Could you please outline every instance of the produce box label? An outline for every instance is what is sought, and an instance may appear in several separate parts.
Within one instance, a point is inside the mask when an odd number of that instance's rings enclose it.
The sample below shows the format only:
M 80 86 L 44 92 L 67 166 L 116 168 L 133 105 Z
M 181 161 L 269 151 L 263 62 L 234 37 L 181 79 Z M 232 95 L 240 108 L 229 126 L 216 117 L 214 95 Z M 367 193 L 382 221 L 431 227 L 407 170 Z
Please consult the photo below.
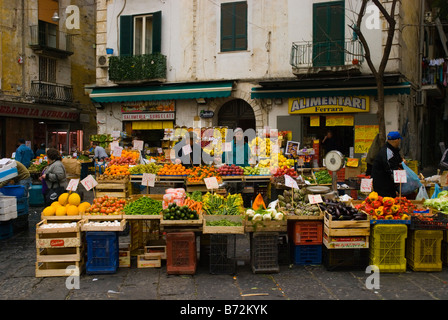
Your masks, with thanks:
M 219 185 L 216 177 L 211 177 L 209 178 L 204 178 L 204 181 L 206 185 L 207 189 L 218 189 L 219 187 Z
M 79 180 L 81 179 L 71 179 L 69 182 L 68 186 L 67 186 L 66 190 L 71 191 L 76 191 L 79 184 Z
M 63 247 L 65 243 L 63 239 L 59 239 L 55 240 L 51 240 L 50 242 L 50 246 L 53 247 Z

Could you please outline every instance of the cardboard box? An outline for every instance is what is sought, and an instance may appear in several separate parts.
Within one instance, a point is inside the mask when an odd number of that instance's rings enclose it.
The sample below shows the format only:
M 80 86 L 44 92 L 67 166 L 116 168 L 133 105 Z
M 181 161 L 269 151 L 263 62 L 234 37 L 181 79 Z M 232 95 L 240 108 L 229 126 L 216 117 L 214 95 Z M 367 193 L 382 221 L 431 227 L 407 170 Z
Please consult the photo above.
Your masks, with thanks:
M 361 166 L 355 167 L 347 167 L 346 165 L 345 170 L 345 179 L 356 177 L 361 174 Z

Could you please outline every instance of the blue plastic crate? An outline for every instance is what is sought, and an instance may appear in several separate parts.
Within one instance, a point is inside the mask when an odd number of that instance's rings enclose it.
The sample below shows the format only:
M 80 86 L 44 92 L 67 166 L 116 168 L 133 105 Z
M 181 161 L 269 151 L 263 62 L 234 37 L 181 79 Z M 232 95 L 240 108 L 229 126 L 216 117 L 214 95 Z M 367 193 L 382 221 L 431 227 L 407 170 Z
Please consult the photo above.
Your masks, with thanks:
M 390 225 L 395 224 L 402 224 L 409 225 L 411 224 L 411 220 L 396 220 L 379 219 L 375 220 L 370 220 L 370 223 L 371 225 L 386 224 Z
M 23 212 L 24 211 L 28 212 L 29 205 L 28 201 L 28 197 L 19 197 L 21 198 L 17 198 L 17 211 Z
M 7 196 L 14 196 L 18 198 L 20 198 L 24 196 L 25 194 L 25 187 L 21 185 L 8 185 L 1 188 L 0 187 L 0 192 Z
M 297 245 L 293 247 L 294 253 L 294 264 L 299 265 L 317 265 L 322 264 L 322 245 Z
M 116 273 L 119 263 L 119 251 L 118 232 L 93 231 L 89 232 L 86 232 L 87 252 L 86 274 L 95 274 Z
M 43 206 L 45 205 L 44 198 L 42 192 L 42 185 L 31 185 L 30 189 L 29 190 L 29 205 L 32 206 Z
M 13 225 L 11 220 L 8 221 L 0 222 L 0 240 L 8 239 L 8 238 L 12 237 L 14 233 L 13 229 Z

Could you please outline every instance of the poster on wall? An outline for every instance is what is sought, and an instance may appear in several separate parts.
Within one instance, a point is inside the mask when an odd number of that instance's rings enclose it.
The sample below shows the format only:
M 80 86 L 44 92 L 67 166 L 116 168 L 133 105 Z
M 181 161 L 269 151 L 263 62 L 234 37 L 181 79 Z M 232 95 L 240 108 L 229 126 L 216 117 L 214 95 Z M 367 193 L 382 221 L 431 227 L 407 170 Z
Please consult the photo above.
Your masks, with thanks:
M 354 145 L 354 152 L 357 153 L 367 153 L 375 137 L 379 132 L 379 126 L 377 125 L 356 125 L 355 127 L 354 140 L 355 140 Z
M 297 155 L 300 146 L 300 142 L 290 141 L 288 141 L 285 150 L 285 154 L 288 155 Z

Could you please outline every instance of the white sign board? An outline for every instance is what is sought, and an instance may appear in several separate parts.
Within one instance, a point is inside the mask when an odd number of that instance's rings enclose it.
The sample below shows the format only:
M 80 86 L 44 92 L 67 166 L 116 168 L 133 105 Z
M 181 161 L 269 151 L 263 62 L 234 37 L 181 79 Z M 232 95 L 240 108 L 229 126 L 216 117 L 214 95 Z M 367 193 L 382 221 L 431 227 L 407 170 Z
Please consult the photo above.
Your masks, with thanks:
M 290 176 L 288 175 L 283 176 L 285 177 L 285 185 L 288 187 L 294 188 L 295 189 L 299 189 L 297 182 Z
M 142 140 L 133 140 L 133 149 L 142 151 L 144 146 L 144 141 Z
M 407 182 L 406 171 L 404 170 L 394 170 L 393 172 L 394 178 L 394 182 L 397 183 L 405 183 Z
M 98 182 L 94 179 L 92 175 L 88 175 L 85 179 L 81 180 L 81 183 L 87 191 L 89 191 L 97 185 L 98 185 Z
M 113 150 L 113 155 L 116 157 L 121 157 L 122 152 L 123 148 L 118 146 L 115 146 Z
M 206 185 L 207 189 L 218 189 L 219 187 L 219 185 L 216 177 L 211 177 L 209 178 L 204 178 L 204 181 Z
M 309 200 L 309 203 L 312 204 L 322 203 L 323 202 L 322 198 L 320 194 L 314 195 L 309 194 L 308 196 Z
M 360 190 L 361 192 L 368 193 L 372 192 L 372 189 L 373 179 L 361 179 Z
M 184 146 L 183 145 L 182 150 L 184 155 L 187 155 L 191 153 L 192 151 L 191 146 L 192 145 L 188 144 Z
M 143 173 L 142 180 L 142 185 L 150 187 L 154 187 L 155 183 L 156 174 L 147 173 Z
M 67 186 L 66 190 L 71 191 L 76 191 L 78 186 L 79 182 L 80 179 L 71 179 L 69 182 L 68 186 Z

